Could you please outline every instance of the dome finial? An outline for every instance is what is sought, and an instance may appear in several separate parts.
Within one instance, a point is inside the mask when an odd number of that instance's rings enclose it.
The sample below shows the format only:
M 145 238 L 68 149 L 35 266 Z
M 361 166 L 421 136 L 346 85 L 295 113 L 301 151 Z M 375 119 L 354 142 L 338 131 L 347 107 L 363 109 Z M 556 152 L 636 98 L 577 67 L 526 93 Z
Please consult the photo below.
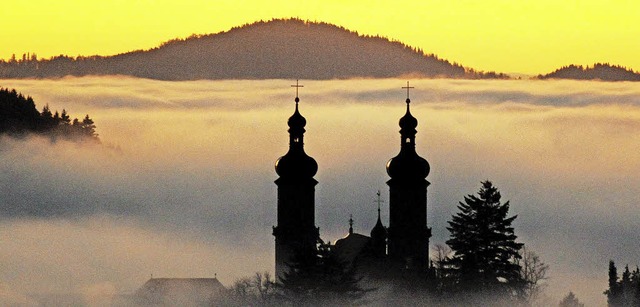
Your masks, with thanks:
M 299 84 L 299 80 L 296 80 L 296 84 L 290 86 L 296 88 L 295 107 L 295 112 L 291 117 L 288 122 L 290 128 L 293 129 L 289 131 L 297 135 L 299 134 L 300 136 L 304 133 L 304 129 L 303 129 L 306 124 L 306 119 L 299 113 L 299 109 L 298 104 L 300 100 L 298 96 L 298 89 L 305 86 Z
M 300 85 L 298 79 L 296 79 L 296 83 L 295 85 L 291 85 L 291 87 L 295 87 L 296 89 L 296 95 L 295 102 L 298 103 L 299 101 L 299 95 L 298 97 L 299 92 L 298 91 L 300 87 L 304 87 L 304 85 Z
M 352 214 L 350 214 L 349 225 L 350 226 L 349 229 L 349 234 L 353 234 L 353 221 Z
M 378 221 L 380 221 L 381 215 L 381 203 L 382 203 L 380 190 L 378 190 L 376 194 L 377 196 L 377 200 L 376 200 L 378 207 L 377 209 L 378 213 Z
M 407 90 L 407 100 L 406 98 L 407 108 L 410 102 L 409 92 L 410 90 L 411 89 L 416 87 L 413 87 L 409 86 L 409 81 L 407 81 L 407 85 L 406 87 L 402 87 L 402 88 Z
M 416 88 L 409 85 L 409 81 L 407 81 L 407 86 L 401 88 L 407 90 L 407 94 L 406 105 L 407 103 L 406 113 L 400 120 L 399 124 L 401 128 L 401 133 L 403 136 L 403 140 L 407 137 L 413 138 L 416 132 L 415 128 L 417 127 L 417 120 L 411 115 L 410 110 L 410 97 L 409 99 L 410 89 Z

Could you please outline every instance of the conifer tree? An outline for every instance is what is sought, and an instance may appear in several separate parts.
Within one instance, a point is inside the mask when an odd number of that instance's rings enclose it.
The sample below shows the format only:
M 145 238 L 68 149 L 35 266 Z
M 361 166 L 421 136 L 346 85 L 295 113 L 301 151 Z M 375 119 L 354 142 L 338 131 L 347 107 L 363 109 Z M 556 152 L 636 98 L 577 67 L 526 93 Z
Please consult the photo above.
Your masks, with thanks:
M 617 269 L 613 260 L 610 260 L 609 264 L 608 277 L 609 277 L 608 281 L 609 289 L 604 292 L 607 296 L 608 306 L 621 306 L 621 295 L 620 286 L 618 282 L 618 278 Z
M 71 120 L 65 109 L 63 109 L 61 114 L 60 117 L 61 120 L 63 124 L 68 125 L 71 121 Z
M 631 273 L 627 264 L 624 269 L 621 280 L 619 284 L 621 289 L 621 293 L 623 304 L 626 306 L 638 306 L 633 304 L 635 297 L 634 292 L 635 288 L 632 283 Z
M 29 133 L 34 133 L 49 136 L 53 142 L 60 138 L 68 140 L 91 140 L 98 141 L 97 133 L 95 132 L 96 126 L 93 120 L 87 115 L 81 122 L 76 119 L 72 120 L 64 108 L 61 114 L 58 111 L 52 112 L 48 104 L 43 107 L 42 112 L 38 112 L 33 99 L 18 92 L 14 89 L 11 90 L 0 87 L 0 134 L 8 134 L 12 136 L 19 137 Z
M 83 120 L 81 125 L 83 133 L 87 136 L 94 137 L 98 136 L 95 132 L 96 125 L 95 127 L 94 122 L 88 115 L 88 113 Z
M 633 301 L 636 307 L 640 305 L 640 268 L 636 267 L 636 269 L 633 273 L 631 278 L 633 287 Z
M 295 254 L 289 266 L 289 271 L 283 275 L 277 285 L 279 289 L 279 298 L 295 306 L 352 306 L 361 304 L 364 295 L 372 289 L 362 289 L 358 283 L 360 279 L 356 278 L 355 266 L 349 267 L 330 251 L 328 245 L 321 244 L 316 253 L 313 257 L 303 257 Z
M 563 300 L 559 303 L 559 307 L 584 307 L 584 304 L 580 302 L 573 292 L 569 292 L 569 294 L 563 298 Z
M 447 283 L 452 287 L 451 291 L 476 292 L 495 295 L 505 298 L 517 298 L 522 296 L 525 284 L 520 274 L 521 267 L 516 260 L 520 258 L 519 251 L 524 244 L 515 242 L 517 237 L 511 224 L 517 216 L 507 217 L 510 202 L 500 204 L 501 195 L 497 188 L 489 181 L 484 181 L 477 195 L 468 195 L 458 206 L 460 212 L 453 216 L 447 228 L 451 234 L 450 239 L 446 242 L 454 253 L 446 262 L 446 273 Z

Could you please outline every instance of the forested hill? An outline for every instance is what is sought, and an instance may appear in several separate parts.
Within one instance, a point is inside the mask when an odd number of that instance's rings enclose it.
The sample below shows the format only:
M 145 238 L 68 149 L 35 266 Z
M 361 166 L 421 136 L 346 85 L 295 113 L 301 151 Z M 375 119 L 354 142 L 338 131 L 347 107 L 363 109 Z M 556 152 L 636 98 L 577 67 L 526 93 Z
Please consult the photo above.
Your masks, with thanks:
M 232 79 L 262 79 L 275 78 L 298 79 L 324 79 L 362 77 L 380 78 L 410 75 L 429 77 L 464 78 L 506 78 L 506 74 L 480 73 L 403 44 L 383 37 L 365 36 L 328 23 L 310 22 L 297 19 L 279 19 L 266 22 L 262 21 L 234 28 L 228 31 L 207 35 L 195 35 L 185 39 L 171 40 L 154 49 L 135 51 L 108 57 L 95 56 L 75 58 L 60 56 L 44 60 L 31 55 L 25 55 L 20 59 L 0 62 L 0 78 L 51 77 L 93 75 L 124 75 L 163 80 Z
M 0 88 L 0 135 L 4 134 L 14 136 L 23 136 L 31 133 L 49 136 L 53 140 L 60 138 L 70 140 L 88 140 L 97 141 L 98 137 L 95 131 L 96 126 L 91 118 L 87 114 L 82 121 L 76 118 L 72 120 L 64 108 L 61 114 L 56 111 L 54 113 L 51 112 L 48 105 L 44 105 L 42 113 L 37 110 L 33 99 L 28 96 L 26 97 L 14 89 L 12 90 Z
M 630 69 L 621 66 L 599 63 L 598 63 L 591 67 L 584 67 L 580 65 L 573 65 L 565 66 L 550 73 L 545 75 L 540 75 L 536 77 L 539 79 L 564 79 L 587 80 L 619 81 L 640 81 L 640 73 L 634 71 Z

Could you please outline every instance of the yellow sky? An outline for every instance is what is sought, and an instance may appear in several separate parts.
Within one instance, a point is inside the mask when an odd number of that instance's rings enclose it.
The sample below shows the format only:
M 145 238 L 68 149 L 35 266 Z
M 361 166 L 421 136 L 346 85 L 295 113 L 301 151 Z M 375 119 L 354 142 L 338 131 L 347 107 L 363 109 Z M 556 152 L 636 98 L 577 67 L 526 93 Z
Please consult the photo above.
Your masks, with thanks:
M 494 70 L 502 72 L 545 73 L 567 64 L 592 64 L 596 62 L 608 62 L 640 70 L 640 1 L 608 0 L 581 1 L 573 0 L 499 0 L 385 1 L 367 0 L 271 1 L 143 0 L 113 0 L 109 1 L 67 0 L 50 1 L 30 0 L 5 2 L 0 12 L 0 58 L 8 59 L 14 52 L 19 58 L 22 53 L 34 52 L 41 58 L 60 54 L 77 55 L 110 55 L 138 49 L 147 49 L 173 38 L 224 31 L 232 27 L 262 19 L 295 17 L 333 23 L 364 34 L 378 34 L 401 41 L 452 61 L 481 70 Z

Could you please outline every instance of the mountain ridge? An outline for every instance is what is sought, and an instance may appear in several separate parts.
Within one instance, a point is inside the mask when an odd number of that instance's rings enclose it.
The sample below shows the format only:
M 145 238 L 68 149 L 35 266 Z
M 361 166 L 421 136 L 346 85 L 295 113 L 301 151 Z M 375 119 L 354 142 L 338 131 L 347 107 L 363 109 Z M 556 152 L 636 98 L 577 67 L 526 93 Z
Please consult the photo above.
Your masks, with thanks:
M 640 73 L 634 71 L 628 68 L 618 65 L 612 65 L 608 63 L 596 63 L 592 66 L 572 65 L 564 66 L 550 73 L 543 75 L 538 75 L 535 79 L 561 79 L 584 80 L 620 81 L 640 81 Z
M 486 73 L 477 71 L 424 52 L 420 49 L 384 37 L 363 35 L 329 23 L 304 21 L 299 19 L 275 19 L 268 21 L 258 21 L 213 34 L 193 35 L 184 39 L 173 39 L 147 50 L 138 50 L 111 56 L 79 56 L 75 58 L 60 56 L 44 60 L 25 58 L 21 61 L 0 62 L 0 78 L 40 78 L 93 75 L 124 75 L 163 80 L 231 79 L 335 79 L 365 77 L 379 78 L 398 77 L 408 75 L 430 78 L 509 78 L 504 74 L 492 72 Z

